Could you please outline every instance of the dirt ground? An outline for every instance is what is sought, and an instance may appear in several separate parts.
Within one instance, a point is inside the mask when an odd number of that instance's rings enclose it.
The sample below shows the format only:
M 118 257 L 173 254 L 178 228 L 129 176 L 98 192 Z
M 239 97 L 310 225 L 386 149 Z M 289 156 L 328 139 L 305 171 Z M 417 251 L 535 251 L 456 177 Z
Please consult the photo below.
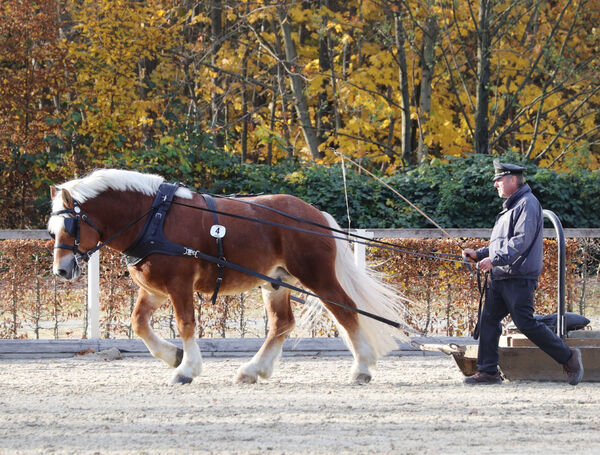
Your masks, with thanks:
M 462 376 L 451 357 L 388 357 L 379 362 L 372 382 L 364 387 L 346 383 L 352 358 L 283 358 L 272 379 L 253 385 L 231 383 L 234 373 L 244 359 L 206 359 L 202 376 L 188 386 L 169 386 L 170 369 L 157 360 L 146 357 L 107 361 L 88 356 L 67 359 L 0 360 L 0 454 L 66 453 L 81 454 L 185 454 L 189 453 L 242 454 L 330 454 L 383 453 L 406 454 L 547 454 L 556 453 L 595 454 L 600 453 L 600 385 L 585 383 L 572 387 L 565 383 L 506 382 L 500 386 L 469 387 L 462 384 Z

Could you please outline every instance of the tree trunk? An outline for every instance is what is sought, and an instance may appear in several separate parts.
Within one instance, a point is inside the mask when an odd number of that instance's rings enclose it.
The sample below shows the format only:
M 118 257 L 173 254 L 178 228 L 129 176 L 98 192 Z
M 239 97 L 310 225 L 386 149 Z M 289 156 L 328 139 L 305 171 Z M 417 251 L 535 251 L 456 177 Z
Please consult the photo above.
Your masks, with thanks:
M 430 16 L 426 19 L 423 33 L 422 66 L 422 73 L 420 89 L 419 108 L 420 117 L 419 134 L 419 139 L 417 151 L 417 161 L 422 163 L 427 157 L 428 151 L 424 141 L 427 134 L 426 127 L 429 117 L 431 106 L 432 84 L 435 62 L 435 48 L 439 30 L 436 18 L 434 16 Z
M 290 75 L 292 92 L 294 96 L 296 110 L 299 118 L 306 143 L 313 159 L 317 159 L 321 157 L 318 147 L 318 143 L 314 128 L 308 110 L 308 105 L 305 94 L 305 87 L 303 77 L 299 72 L 297 55 L 295 45 L 292 36 L 290 21 L 286 11 L 282 6 L 278 6 L 277 8 L 283 39 L 286 58 L 285 66 Z
M 415 164 L 416 160 L 414 154 L 412 153 L 411 138 L 410 105 L 410 99 L 408 81 L 408 74 L 406 60 L 406 56 L 404 48 L 405 42 L 405 33 L 400 13 L 396 12 L 394 15 L 395 29 L 395 37 L 397 52 L 397 61 L 399 69 L 398 74 L 402 100 L 402 112 L 401 116 L 402 122 L 402 158 L 406 164 Z
M 487 154 L 490 153 L 489 146 L 489 119 L 488 115 L 489 95 L 490 67 L 490 47 L 491 43 L 490 30 L 490 0 L 480 0 L 480 5 L 478 21 L 478 45 L 477 54 L 478 58 L 477 71 L 477 94 L 475 120 L 475 153 Z
M 289 94 L 285 87 L 285 81 L 284 72 L 285 70 L 281 62 L 284 54 L 283 47 L 279 35 L 275 32 L 275 41 L 274 41 L 276 53 L 280 60 L 277 64 L 277 86 L 282 102 L 282 116 L 283 120 L 282 129 L 286 145 L 287 154 L 287 158 L 292 158 L 294 154 L 294 148 L 291 143 L 290 136 L 290 124 L 292 120 L 292 112 L 288 112 Z M 273 30 L 276 30 L 276 24 L 274 19 L 272 25 Z
M 267 146 L 267 165 L 271 166 L 273 162 L 273 133 L 275 129 L 275 125 L 277 101 L 278 90 L 273 90 L 271 102 L 270 122 L 269 123 L 270 132 L 269 139 Z M 273 85 L 275 87 L 277 83 L 277 76 L 274 76 Z
M 247 76 L 248 70 L 248 60 L 250 55 L 250 51 L 248 46 L 244 54 L 243 63 L 243 71 L 242 73 L 244 82 L 242 82 L 242 118 L 241 151 L 241 163 L 245 163 L 247 158 L 247 150 L 248 128 L 249 119 L 248 110 L 248 92 L 247 86 L 245 82 Z
M 223 82 L 223 78 L 219 73 L 213 81 L 216 88 L 211 96 L 212 118 L 211 125 L 212 129 L 215 133 L 215 146 L 218 148 L 224 148 L 224 136 L 223 129 L 225 125 L 224 106 L 224 100 L 222 95 L 219 90 Z M 222 15 L 222 4 L 221 0 L 211 0 L 211 8 L 210 12 L 212 29 L 211 30 L 212 45 L 211 54 L 212 52 L 211 63 L 217 67 L 216 56 L 221 46 L 221 41 L 223 32 Z

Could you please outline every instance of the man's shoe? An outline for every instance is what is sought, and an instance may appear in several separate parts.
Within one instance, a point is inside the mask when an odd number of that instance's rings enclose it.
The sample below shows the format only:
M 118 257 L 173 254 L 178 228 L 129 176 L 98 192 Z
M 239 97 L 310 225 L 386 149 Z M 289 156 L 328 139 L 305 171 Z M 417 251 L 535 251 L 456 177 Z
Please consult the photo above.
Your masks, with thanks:
M 470 385 L 482 385 L 497 384 L 501 384 L 503 380 L 499 371 L 494 375 L 492 375 L 482 371 L 478 371 L 477 373 L 469 377 L 465 378 L 463 382 Z
M 577 385 L 581 380 L 584 374 L 584 370 L 582 362 L 581 351 L 576 348 L 570 348 L 571 356 L 567 362 L 563 366 L 564 371 L 567 373 L 567 379 L 570 385 Z

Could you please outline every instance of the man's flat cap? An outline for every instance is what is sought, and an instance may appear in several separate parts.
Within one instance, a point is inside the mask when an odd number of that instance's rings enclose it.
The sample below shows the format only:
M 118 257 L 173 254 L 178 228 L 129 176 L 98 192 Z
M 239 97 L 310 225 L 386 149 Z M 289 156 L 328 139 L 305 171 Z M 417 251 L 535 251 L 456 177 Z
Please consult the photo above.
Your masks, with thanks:
M 517 175 L 521 174 L 525 171 L 524 167 L 518 165 L 507 163 L 502 163 L 495 159 L 493 163 L 495 172 L 494 179 L 495 181 L 502 177 L 506 175 Z

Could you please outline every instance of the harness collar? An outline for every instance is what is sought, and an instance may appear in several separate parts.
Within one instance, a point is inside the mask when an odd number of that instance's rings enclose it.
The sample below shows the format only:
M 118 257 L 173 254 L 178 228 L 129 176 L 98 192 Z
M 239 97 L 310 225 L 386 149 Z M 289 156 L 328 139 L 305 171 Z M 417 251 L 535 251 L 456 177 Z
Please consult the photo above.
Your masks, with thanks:
M 171 255 L 183 255 L 185 251 L 186 247 L 170 241 L 164 236 L 163 227 L 167 212 L 169 211 L 173 198 L 178 186 L 173 184 L 163 183 L 160 186 L 155 196 L 151 209 L 144 226 L 137 238 L 123 253 L 126 257 L 126 261 L 127 265 L 135 265 L 142 261 L 145 257 L 153 253 L 159 253 Z

